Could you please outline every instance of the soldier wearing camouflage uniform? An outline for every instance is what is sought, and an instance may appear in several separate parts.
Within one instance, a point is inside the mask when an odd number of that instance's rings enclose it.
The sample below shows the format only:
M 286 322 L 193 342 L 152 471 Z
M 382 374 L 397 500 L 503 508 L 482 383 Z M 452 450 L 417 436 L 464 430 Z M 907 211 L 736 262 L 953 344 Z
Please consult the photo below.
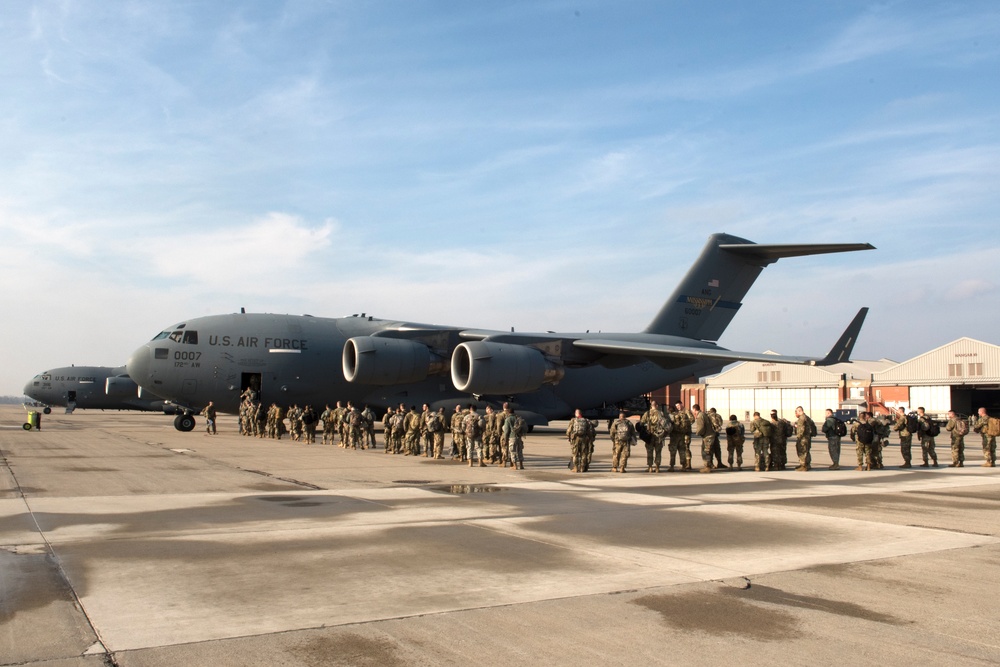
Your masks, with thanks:
M 759 412 L 755 411 L 753 414 L 753 419 L 751 423 L 751 432 L 753 436 L 753 443 L 755 462 L 754 471 L 766 471 L 771 469 L 770 455 L 772 434 L 774 429 L 772 423 L 762 418 Z
M 708 416 L 716 435 L 712 447 L 712 455 L 717 461 L 717 468 L 724 469 L 728 467 L 722 463 L 721 440 L 721 435 L 723 431 L 723 420 L 714 407 L 708 409 Z
M 432 412 L 428 419 L 427 428 L 432 437 L 433 459 L 443 459 L 444 434 L 446 429 L 446 417 L 444 408 L 442 407 L 436 412 Z
M 631 420 L 627 419 L 625 411 L 620 411 L 618 419 L 613 422 L 610 427 L 610 433 L 612 441 L 612 460 L 613 472 L 625 473 L 631 446 L 637 442 L 636 430 Z
M 926 413 L 924 407 L 917 407 L 918 428 L 921 445 L 923 462 L 921 467 L 928 467 L 928 459 L 932 460 L 934 468 L 939 466 L 935 449 L 936 445 L 934 436 L 930 434 L 931 424 L 932 421 Z
M 794 429 L 789 421 L 783 418 L 778 416 L 777 410 L 770 410 L 770 422 L 772 426 L 771 443 L 771 448 L 769 460 L 769 470 L 785 470 L 787 465 L 787 443 L 789 434 L 794 432 Z
M 973 430 L 981 434 L 984 462 L 982 467 L 995 467 L 996 459 L 996 435 L 992 435 L 988 434 L 990 418 L 985 407 L 980 407 L 975 421 L 973 425 Z
M 479 462 L 479 467 L 485 467 L 484 456 L 483 436 L 484 424 L 482 418 L 477 414 L 475 404 L 469 404 L 467 411 L 463 419 L 463 428 L 468 455 L 469 466 L 473 467 L 475 462 L 474 459 L 478 454 Z
M 647 472 L 659 472 L 661 461 L 664 438 L 670 430 L 666 418 L 660 410 L 656 401 L 651 401 L 649 409 L 640 417 L 640 422 L 645 425 L 650 437 L 649 442 L 645 443 L 647 455 Z
M 585 450 L 589 447 L 590 437 L 590 432 L 593 428 L 592 424 L 588 419 L 583 418 L 581 410 L 577 409 L 574 417 L 570 421 L 566 431 L 566 435 L 571 445 L 571 470 L 575 473 L 579 473 L 584 471 Z
M 419 418 L 419 441 L 422 445 L 423 453 L 424 457 L 428 457 L 432 456 L 433 444 L 433 436 L 428 430 L 428 418 L 432 413 L 427 403 L 424 403 Z M 418 444 L 418 454 L 422 446 Z
M 951 450 L 953 461 L 948 467 L 964 467 L 964 437 L 968 432 L 968 424 L 953 411 L 948 411 L 948 420 L 945 428 L 950 433 L 951 439 Z
M 391 439 L 391 433 L 392 429 L 391 420 L 395 413 L 395 408 L 389 407 L 382 419 L 383 429 L 384 449 L 384 453 L 388 454 L 391 453 L 392 448 Z
M 507 467 L 507 463 L 513 463 L 514 460 L 511 454 L 510 439 L 509 440 L 510 429 L 506 428 L 507 420 L 511 413 L 510 405 L 505 401 L 502 411 L 498 415 L 498 419 L 500 426 L 500 462 L 503 467 Z
M 404 440 L 406 431 L 405 418 L 405 411 L 401 407 L 396 409 L 391 419 L 391 449 L 393 454 L 399 454 L 403 452 Z
M 512 469 L 524 470 L 523 461 L 523 438 L 527 431 L 527 424 L 523 418 L 515 414 L 514 410 L 505 404 L 503 414 L 505 415 L 502 430 L 502 437 L 507 441 L 509 450 L 509 456 Z
M 371 449 L 376 449 L 376 442 L 374 425 L 376 416 L 369 406 L 366 404 L 361 412 L 361 415 L 364 421 L 363 424 L 363 439 Z
M 736 459 L 735 464 L 737 470 L 742 470 L 745 438 L 745 428 L 735 415 L 731 415 L 724 429 L 727 443 L 728 464 L 731 469 L 734 465 L 734 454 Z
M 876 437 L 874 425 L 870 420 L 870 414 L 864 411 L 858 414 L 858 421 L 852 425 L 849 433 L 852 440 L 856 441 L 858 456 L 858 464 L 857 471 L 870 470 L 874 468 L 873 450 L 876 445 Z
M 797 406 L 795 410 L 796 418 L 796 451 L 799 461 L 799 466 L 794 470 L 799 471 L 807 471 L 811 470 L 811 439 L 817 432 L 815 424 L 811 418 L 806 414 L 801 406 Z
M 315 436 L 317 425 L 317 417 L 315 412 L 311 406 L 307 405 L 302 411 L 301 416 L 301 420 L 304 440 L 307 444 L 311 444 L 315 443 Z
M 908 430 L 907 423 L 907 415 L 904 407 L 897 408 L 894 424 L 892 428 L 897 432 L 900 442 L 900 449 L 903 460 L 902 468 L 911 468 L 912 444 L 912 438 L 913 434 Z
M 414 406 L 410 406 L 409 410 L 405 415 L 404 422 L 405 426 L 404 447 L 404 456 L 414 455 L 415 456 L 419 454 L 419 443 L 421 423 L 421 419 Z
M 456 405 L 450 422 L 452 437 L 452 458 L 462 461 L 466 460 L 467 453 L 464 432 L 464 415 L 460 405 Z
M 695 404 L 691 407 L 694 418 L 692 426 L 694 434 L 702 437 L 702 454 L 703 466 L 699 471 L 703 473 L 711 473 L 713 470 L 713 447 L 718 437 L 707 413 L 702 412 L 699 404 Z
M 692 470 L 691 437 L 691 432 L 693 417 L 683 406 L 682 402 L 676 402 L 674 411 L 670 415 L 672 423 L 670 434 L 670 465 L 668 472 L 674 472 L 674 452 L 680 457 L 678 462 L 682 470 Z
M 500 430 L 502 427 L 497 421 L 497 414 L 491 406 L 487 406 L 485 410 L 483 440 L 484 438 L 484 449 L 487 461 L 491 463 L 496 462 L 499 452 Z

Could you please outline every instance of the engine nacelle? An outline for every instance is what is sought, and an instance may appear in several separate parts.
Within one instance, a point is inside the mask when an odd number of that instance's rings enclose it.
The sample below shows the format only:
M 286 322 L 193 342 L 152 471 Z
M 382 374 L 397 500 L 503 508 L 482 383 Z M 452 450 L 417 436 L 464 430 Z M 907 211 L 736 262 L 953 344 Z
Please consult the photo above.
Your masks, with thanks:
M 139 394 L 139 386 L 127 375 L 125 376 L 111 376 L 106 379 L 105 393 L 110 397 L 119 398 L 137 398 Z
M 422 381 L 429 375 L 442 372 L 447 368 L 445 361 L 431 351 L 429 347 L 421 343 L 410 340 L 375 336 L 362 336 L 348 339 L 343 350 L 343 370 L 346 380 L 353 383 L 372 385 L 386 385 L 403 384 Z
M 457 346 L 451 358 L 451 371 L 453 384 L 457 390 L 477 395 L 493 394 L 508 395 L 533 391 L 546 383 L 553 384 L 559 382 L 565 373 L 563 367 L 549 362 L 540 350 L 528 346 L 484 341 L 465 342 Z

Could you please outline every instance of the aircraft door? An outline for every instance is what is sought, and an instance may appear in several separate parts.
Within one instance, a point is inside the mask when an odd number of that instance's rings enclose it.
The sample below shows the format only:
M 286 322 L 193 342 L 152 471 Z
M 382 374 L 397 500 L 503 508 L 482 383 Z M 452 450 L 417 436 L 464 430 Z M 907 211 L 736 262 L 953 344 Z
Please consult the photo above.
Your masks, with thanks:
M 244 372 L 241 376 L 241 395 L 249 388 L 256 392 L 257 400 L 259 401 L 263 401 L 262 392 L 262 373 L 248 373 Z
M 74 390 L 68 390 L 66 396 L 67 401 L 66 404 L 66 414 L 72 414 L 76 407 L 77 397 L 77 392 Z

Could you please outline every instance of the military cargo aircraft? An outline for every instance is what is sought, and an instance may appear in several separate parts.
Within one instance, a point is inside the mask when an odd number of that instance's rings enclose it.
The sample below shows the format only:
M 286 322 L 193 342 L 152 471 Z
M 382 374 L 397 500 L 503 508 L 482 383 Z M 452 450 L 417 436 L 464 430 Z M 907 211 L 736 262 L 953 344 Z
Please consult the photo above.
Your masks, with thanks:
M 24 394 L 45 406 L 43 413 L 50 414 L 52 406 L 65 407 L 67 414 L 78 408 L 85 409 L 157 411 L 173 412 L 163 399 L 141 392 L 138 385 L 127 375 L 125 367 L 81 366 L 72 366 L 48 370 L 35 376 L 24 387 Z
M 401 404 L 451 408 L 456 404 L 475 401 L 496 406 L 507 401 L 532 425 L 570 416 L 575 409 L 613 404 L 686 378 L 714 373 L 731 362 L 744 360 L 796 364 L 827 365 L 848 360 L 868 309 L 862 308 L 826 357 L 796 357 L 730 351 L 715 344 L 737 312 L 745 295 L 764 267 L 781 258 L 872 249 L 871 244 L 759 244 L 727 234 L 713 234 L 687 275 L 645 329 L 636 333 L 519 333 L 397 321 L 363 315 L 339 318 L 245 313 L 199 317 L 170 326 L 134 352 L 126 364 L 129 375 L 144 389 L 169 400 L 187 411 L 175 417 L 175 427 L 183 431 L 194 428 L 193 414 L 212 400 L 220 411 L 237 412 L 242 390 L 252 386 L 265 404 L 320 406 L 338 400 L 381 408 Z

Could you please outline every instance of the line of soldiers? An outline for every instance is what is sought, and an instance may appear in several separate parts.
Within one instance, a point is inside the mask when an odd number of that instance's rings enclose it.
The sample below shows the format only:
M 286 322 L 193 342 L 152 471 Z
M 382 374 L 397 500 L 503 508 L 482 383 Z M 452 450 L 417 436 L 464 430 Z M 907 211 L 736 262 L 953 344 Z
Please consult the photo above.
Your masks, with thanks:
M 452 435 L 450 455 L 452 459 L 467 463 L 471 467 L 475 466 L 484 467 L 489 463 L 523 470 L 523 439 L 528 431 L 528 424 L 508 403 L 504 403 L 500 411 L 494 410 L 492 406 L 486 406 L 484 415 L 479 414 L 474 404 L 468 404 L 464 410 L 457 404 L 450 418 L 446 423 L 444 407 L 439 409 L 441 428 L 439 440 L 434 441 L 435 458 L 442 458 L 445 422 Z M 428 413 L 428 406 L 424 404 L 424 412 Z

